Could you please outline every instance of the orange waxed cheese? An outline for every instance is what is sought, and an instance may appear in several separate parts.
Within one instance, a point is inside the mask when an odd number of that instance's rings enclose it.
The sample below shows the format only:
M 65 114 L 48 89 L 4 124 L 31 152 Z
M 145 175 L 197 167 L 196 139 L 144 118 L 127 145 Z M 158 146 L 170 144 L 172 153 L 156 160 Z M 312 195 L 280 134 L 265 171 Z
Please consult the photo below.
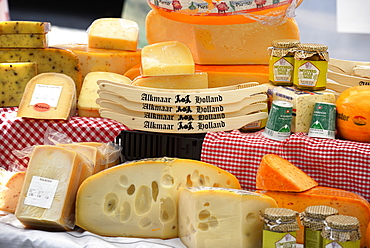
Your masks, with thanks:
M 296 192 L 301 192 L 312 188 L 318 185 L 318 183 L 300 169 L 287 160 L 277 155 L 273 154 L 265 154 L 262 159 L 259 167 L 257 171 L 256 180 L 256 188 L 258 189 L 275 191 Z
M 317 205 L 323 205 L 332 207 L 338 210 L 339 214 L 353 216 L 358 218 L 360 222 L 360 230 L 362 234 L 361 243 L 361 248 L 365 247 L 366 242 L 370 244 L 370 236 L 365 235 L 367 226 L 370 221 L 370 203 L 363 197 L 355 193 L 348 191 L 335 188 L 318 186 L 303 192 L 289 192 L 267 191 L 259 190 L 258 193 L 262 193 L 275 199 L 279 207 L 292 209 L 298 212 L 303 212 L 308 206 Z M 303 243 L 303 226 L 300 224 L 300 229 L 297 233 L 297 243 Z
M 365 237 L 370 237 L 370 222 L 369 222 L 366 232 Z M 366 241 L 366 246 L 369 247 L 370 247 L 370 238 L 367 238 Z
M 15 172 L 9 179 L 5 184 L 5 188 L 1 187 L 0 192 L 0 210 L 8 212 L 13 213 L 15 212 L 19 197 L 23 184 L 25 174 L 24 170 L 19 172 Z

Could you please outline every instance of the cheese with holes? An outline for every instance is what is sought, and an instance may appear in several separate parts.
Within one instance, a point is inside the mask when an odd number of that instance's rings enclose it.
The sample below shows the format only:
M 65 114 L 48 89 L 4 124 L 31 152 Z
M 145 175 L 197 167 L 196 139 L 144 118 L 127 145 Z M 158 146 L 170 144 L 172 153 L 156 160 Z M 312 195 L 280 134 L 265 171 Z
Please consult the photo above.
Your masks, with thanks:
M 147 87 L 155 88 L 176 89 L 201 89 L 208 88 L 208 77 L 207 73 L 201 72 L 202 73 L 197 73 L 186 75 L 179 75 L 159 76 L 137 77 L 132 81 L 132 85 Z
M 23 184 L 25 176 L 25 172 L 23 171 L 19 171 L 21 172 L 13 172 L 15 173 L 7 172 L 13 174 L 8 178 L 7 178 L 3 185 L 0 182 L 0 210 L 8 212 L 13 213 L 15 212 L 18 201 Z
M 37 73 L 53 72 L 65 74 L 69 76 L 74 80 L 77 92 L 77 96 L 79 94 L 82 82 L 81 72 L 78 58 L 73 52 L 66 49 L 57 48 L 51 47 L 41 49 L 27 48 L 20 49 L 6 48 L 0 48 L 0 63 L 7 62 L 35 62 L 37 65 Z
M 273 198 L 269 197 L 249 191 L 209 187 L 183 187 L 179 189 L 178 214 L 179 236 L 183 244 L 189 248 L 220 247 L 220 244 L 225 244 L 229 247 L 257 248 L 262 247 L 262 237 L 263 223 L 260 217 L 260 212 L 263 212 L 266 208 L 277 207 L 277 203 Z
M 324 205 L 332 207 L 338 210 L 339 214 L 353 216 L 358 218 L 360 222 L 360 229 L 362 234 L 365 234 L 367 225 L 370 221 L 370 203 L 361 196 L 355 193 L 348 191 L 334 188 L 318 186 L 306 191 L 297 193 L 291 192 L 267 191 L 261 190 L 257 192 L 267 195 L 275 199 L 279 207 L 291 209 L 298 212 L 303 212 L 308 206 L 317 205 Z M 300 229 L 297 233 L 297 243 L 303 243 L 304 237 L 303 227 L 300 223 Z M 368 237 L 362 235 L 361 242 L 361 247 L 363 248 Z
M 89 72 L 84 79 L 80 94 L 78 98 L 77 109 L 78 107 L 78 115 L 82 117 L 100 117 L 99 110 L 100 106 L 96 103 L 96 99 L 99 98 L 98 92 L 99 88 L 97 81 L 100 80 L 107 80 L 119 83 L 126 84 L 131 84 L 131 80 L 123 75 L 114 73 L 106 72 Z
M 46 48 L 48 45 L 47 35 L 45 34 L 0 34 L 0 48 Z
M 316 102 L 320 102 L 335 103 L 336 99 L 335 94 L 331 91 L 327 90 L 321 91 L 308 91 L 298 90 L 293 87 L 277 86 L 273 86 L 272 84 L 268 84 L 269 88 L 267 92 L 269 96 L 271 102 L 274 100 L 282 100 L 287 101 L 293 104 L 293 111 L 292 118 L 291 131 L 295 133 L 299 132 L 303 132 L 308 133 L 310 127 L 315 104 Z
M 15 213 L 16 218 L 27 227 L 44 229 L 49 230 L 69 230 L 74 228 L 75 222 L 75 199 L 77 190 L 85 176 L 82 172 L 90 166 L 83 156 L 76 152 L 65 148 L 52 145 L 40 145 L 34 147 L 28 165 L 24 182 L 17 207 Z
M 37 34 L 43 34 L 47 33 L 52 30 L 51 29 L 51 24 L 48 22 L 28 21 L 4 21 L 0 22 L 0 34 L 32 34 L 30 33 Z
M 135 51 L 137 49 L 139 36 L 139 28 L 138 24 L 134 21 L 126 19 L 120 18 L 101 18 L 94 21 L 90 26 L 87 31 L 88 35 L 88 46 L 92 48 L 114 49 L 123 50 Z
M 178 188 L 186 186 L 210 186 L 240 189 L 240 185 L 235 176 L 213 165 L 194 160 L 171 158 L 161 158 L 157 159 L 147 159 L 128 163 L 115 166 L 93 175 L 84 181 L 78 191 L 76 202 L 76 224 L 85 230 L 102 236 L 122 236 L 150 238 L 173 238 L 178 236 L 177 206 L 178 198 Z
M 175 41 L 166 41 L 144 46 L 141 53 L 141 72 L 142 76 L 153 76 L 166 75 L 189 74 L 195 74 L 195 66 L 192 54 L 188 46 L 181 42 Z
M 37 66 L 35 62 L 16 62 L 14 63 L 0 63 L 0 107 L 12 107 L 19 106 L 23 93 L 27 84 L 30 79 L 37 75 Z
M 294 19 L 288 19 L 282 24 L 271 25 L 255 22 L 242 24 L 222 25 L 201 25 L 179 22 L 168 19 L 162 16 L 155 11 L 151 10 L 146 17 L 146 37 L 149 44 L 167 41 L 178 41 L 182 42 L 188 46 L 192 53 L 196 64 L 210 65 L 219 64 L 268 64 L 269 58 L 267 50 L 271 45 L 273 40 L 282 39 L 300 39 L 300 35 L 298 25 Z
M 32 78 L 27 84 L 18 109 L 17 117 L 21 117 L 39 119 L 60 119 L 67 120 L 75 114 L 76 110 L 76 89 L 75 84 L 71 77 L 61 73 L 41 73 Z

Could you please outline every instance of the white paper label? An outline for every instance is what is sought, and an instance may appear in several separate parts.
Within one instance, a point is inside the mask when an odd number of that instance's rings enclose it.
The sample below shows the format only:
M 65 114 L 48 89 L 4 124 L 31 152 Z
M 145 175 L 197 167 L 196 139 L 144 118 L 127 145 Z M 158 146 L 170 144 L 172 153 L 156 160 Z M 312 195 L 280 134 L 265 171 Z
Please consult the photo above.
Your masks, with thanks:
M 48 85 L 40 84 L 36 84 L 34 90 L 30 103 L 31 106 L 40 103 L 45 103 L 49 105 L 51 107 L 56 107 L 58 103 L 62 90 L 62 86 Z
M 59 181 L 60 180 L 56 180 L 37 176 L 33 176 L 24 202 L 26 205 L 30 205 L 38 207 L 45 208 L 49 209 L 51 207 L 56 191 Z

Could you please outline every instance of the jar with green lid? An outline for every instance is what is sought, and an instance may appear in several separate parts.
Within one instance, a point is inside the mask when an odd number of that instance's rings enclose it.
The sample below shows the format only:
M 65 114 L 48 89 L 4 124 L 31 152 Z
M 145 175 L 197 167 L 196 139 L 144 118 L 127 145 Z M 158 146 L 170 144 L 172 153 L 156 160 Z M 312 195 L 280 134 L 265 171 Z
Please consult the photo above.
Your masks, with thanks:
M 304 248 L 322 248 L 323 242 L 323 238 L 320 233 L 325 226 L 325 219 L 330 216 L 338 214 L 338 210 L 334 208 L 328 206 L 322 205 L 317 205 L 315 206 L 310 206 L 306 208 L 304 212 L 300 213 L 300 218 L 301 222 L 304 227 Z
M 361 237 L 359 220 L 356 217 L 344 215 L 333 215 L 326 218 L 325 221 L 326 225 L 324 229 L 322 230 L 321 234 L 323 238 L 323 247 L 328 248 L 360 248 L 360 241 Z
M 328 48 L 326 45 L 307 43 L 300 43 L 297 47 L 294 58 L 295 58 L 294 71 L 294 85 L 297 89 L 302 90 L 314 91 L 321 90 L 325 90 L 326 88 L 327 75 L 329 58 Z
M 273 40 L 272 45 L 268 50 L 270 54 L 269 65 L 269 82 L 275 85 L 286 86 L 293 86 L 294 63 L 295 65 L 294 53 L 296 48 L 300 41 L 295 39 L 283 39 L 279 40 Z
M 296 246 L 297 231 L 299 230 L 299 227 L 297 219 L 298 215 L 298 212 L 285 208 L 266 208 L 262 214 L 261 212 L 261 217 L 264 224 L 263 232 L 262 245 L 263 248 L 274 248 L 278 247 L 287 248 L 295 248 Z

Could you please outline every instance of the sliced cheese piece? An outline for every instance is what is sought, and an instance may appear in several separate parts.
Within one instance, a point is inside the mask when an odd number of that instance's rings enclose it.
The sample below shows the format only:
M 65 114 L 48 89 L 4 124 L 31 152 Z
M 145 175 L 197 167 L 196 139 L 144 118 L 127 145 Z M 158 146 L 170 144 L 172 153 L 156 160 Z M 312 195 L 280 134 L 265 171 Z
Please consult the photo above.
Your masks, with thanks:
M 268 64 L 269 58 L 267 50 L 271 45 L 273 40 L 282 39 L 300 39 L 299 29 L 295 19 L 288 18 L 285 22 L 279 25 L 270 25 L 257 22 L 228 25 L 202 25 L 173 21 L 162 16 L 155 11 L 151 10 L 146 17 L 146 37 L 149 44 L 167 41 L 179 41 L 187 45 L 192 53 L 196 64 L 208 65 L 243 64 Z
M 177 205 L 179 188 L 185 186 L 211 186 L 241 189 L 237 179 L 231 174 L 213 165 L 191 159 L 160 158 L 142 160 L 119 165 L 109 168 L 90 177 L 83 182 L 78 191 L 76 203 L 76 224 L 85 230 L 104 236 L 123 236 L 151 238 L 172 238 L 178 236 Z
M 51 24 L 48 22 L 28 21 L 1 21 L 0 24 L 0 34 L 43 34 L 47 33 L 52 30 L 51 29 Z
M 76 89 L 75 84 L 71 77 L 61 73 L 41 73 L 31 79 L 26 86 L 24 93 L 21 100 L 17 114 L 17 117 L 21 117 L 39 119 L 60 119 L 67 120 L 75 114 L 76 110 Z
M 28 82 L 32 78 L 37 75 L 37 64 L 34 62 L 16 62 L 14 63 L 0 63 L 0 107 L 15 107 L 19 106 L 23 93 Z
M 334 188 L 318 186 L 306 191 L 297 193 L 290 192 L 268 191 L 256 191 L 262 193 L 275 199 L 279 207 L 291 209 L 298 212 L 303 212 L 308 207 L 314 205 L 323 205 L 332 207 L 338 210 L 339 214 L 347 215 L 357 217 L 360 222 L 360 232 L 365 235 L 367 226 L 370 221 L 370 203 L 361 196 L 352 192 Z M 302 225 L 300 223 L 300 229 L 297 233 L 297 243 L 304 243 L 304 230 Z M 362 235 L 361 242 L 361 247 L 365 247 L 365 243 L 370 237 Z
M 99 110 L 100 106 L 96 103 L 96 99 L 99 97 L 98 92 L 99 86 L 97 82 L 99 80 L 107 80 L 119 83 L 126 84 L 131 84 L 132 81 L 128 78 L 120 74 L 108 72 L 89 72 L 84 79 L 79 97 L 78 98 L 77 106 L 78 110 L 78 115 L 82 117 L 100 117 Z
M 78 58 L 80 65 L 82 77 L 83 79 L 88 73 L 97 71 L 102 72 L 110 72 L 119 74 L 123 74 L 122 75 L 132 67 L 141 63 L 141 49 L 137 49 L 136 51 L 128 51 L 108 49 L 90 48 L 85 44 L 59 44 L 54 47 L 71 50 Z
M 0 49 L 0 62 L 35 62 L 37 65 L 37 69 L 38 73 L 51 72 L 61 73 L 65 74 L 69 76 L 74 80 L 78 96 L 81 88 L 82 79 L 79 61 L 77 56 L 73 52 L 65 49 L 49 47 L 41 49 L 33 48 L 26 48 L 20 49 L 6 48 Z
M 25 171 L 21 171 L 19 172 L 12 173 L 12 176 L 6 180 L 6 182 L 2 187 L 0 184 L 0 210 L 12 213 L 15 213 L 16 208 L 25 177 Z
M 0 48 L 46 48 L 48 45 L 47 35 L 45 34 L 0 34 Z
M 75 210 L 75 199 L 77 190 L 83 180 L 83 175 L 84 168 L 91 165 L 78 153 L 69 149 L 52 145 L 39 145 L 34 147 L 28 165 L 24 182 L 18 204 L 15 213 L 16 218 L 27 227 L 44 229 L 49 230 L 70 230 L 74 228 L 75 220 L 74 216 Z
M 102 18 L 94 20 L 90 26 L 87 31 L 88 35 L 88 46 L 92 48 L 114 49 L 123 50 L 136 51 L 138 45 L 139 33 L 139 28 L 138 24 L 134 21 L 126 19 L 120 18 Z
M 195 66 L 192 54 L 188 46 L 181 42 L 177 41 L 166 41 L 144 46 L 141 53 L 141 72 L 142 76 L 152 76 L 167 75 L 190 74 L 195 74 Z
M 261 162 L 257 171 L 256 180 L 256 189 L 278 191 L 297 192 L 301 192 L 312 188 L 318 185 L 318 183 L 300 169 L 287 160 L 277 155 L 273 154 L 267 154 L 262 157 Z
M 332 91 L 328 90 L 320 91 L 308 91 L 298 90 L 293 87 L 275 86 L 271 84 L 267 84 L 269 88 L 267 92 L 271 101 L 276 100 L 282 100 L 287 101 L 293 104 L 293 114 L 292 118 L 291 131 L 295 133 L 299 132 L 303 132 L 308 133 L 310 126 L 312 118 L 314 107 L 316 102 L 320 102 L 335 103 L 336 99 L 335 95 Z
M 208 75 L 204 72 L 200 72 L 202 73 L 197 73 L 185 75 L 180 75 L 158 76 L 138 77 L 133 80 L 131 84 L 133 85 L 147 87 L 155 88 L 174 89 L 199 89 L 208 88 Z
M 189 248 L 220 247 L 220 244 L 227 244 L 227 247 L 236 247 L 255 248 L 262 247 L 262 237 L 263 223 L 258 215 L 267 208 L 277 207 L 276 201 L 270 197 L 266 197 L 260 194 L 243 190 L 239 190 L 210 187 L 183 187 L 179 189 L 178 211 L 179 237 L 184 245 Z

